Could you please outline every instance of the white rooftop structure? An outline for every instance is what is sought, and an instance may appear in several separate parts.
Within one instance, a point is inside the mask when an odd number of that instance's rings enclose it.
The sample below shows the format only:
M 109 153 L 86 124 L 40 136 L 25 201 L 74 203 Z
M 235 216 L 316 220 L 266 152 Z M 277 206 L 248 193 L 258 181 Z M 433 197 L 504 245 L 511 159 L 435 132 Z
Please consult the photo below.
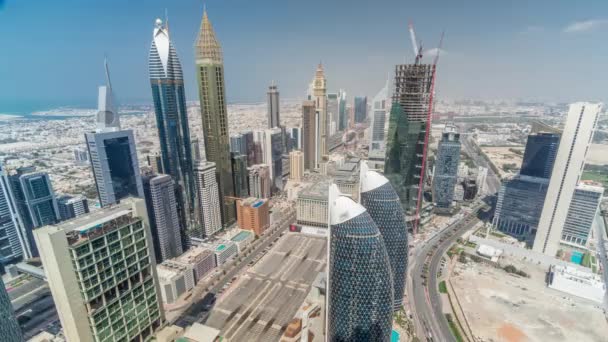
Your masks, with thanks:
M 602 304 L 606 290 L 606 286 L 602 281 L 600 276 L 590 272 L 581 270 L 568 266 L 552 265 L 550 271 L 549 284 L 549 288 L 555 289 L 567 293 Z
M 387 178 L 379 173 L 375 171 L 370 170 L 369 167 L 365 161 L 362 161 L 360 169 L 361 169 L 360 180 L 361 193 L 367 192 L 375 189 L 389 182 Z
M 340 224 L 360 215 L 367 210 L 361 205 L 357 203 L 350 198 L 340 193 L 340 192 L 336 184 L 332 184 L 329 189 L 329 216 L 330 225 L 335 225 Z
M 209 326 L 198 323 L 194 323 L 193 325 L 187 328 L 185 333 L 183 337 L 192 342 L 214 342 L 219 335 L 220 334 L 220 330 L 213 328 Z

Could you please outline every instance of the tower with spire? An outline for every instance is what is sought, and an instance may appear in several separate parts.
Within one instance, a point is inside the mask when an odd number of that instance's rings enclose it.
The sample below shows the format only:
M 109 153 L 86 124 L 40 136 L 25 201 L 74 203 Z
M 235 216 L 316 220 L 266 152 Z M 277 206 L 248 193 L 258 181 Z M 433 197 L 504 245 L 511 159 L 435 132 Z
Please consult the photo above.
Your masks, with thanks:
M 102 86 L 99 86 L 98 99 L 98 111 L 96 117 L 96 128 L 98 132 L 107 131 L 115 131 L 120 130 L 120 122 L 118 114 L 114 106 L 113 100 L 113 96 L 110 78 L 107 57 L 104 61 L 106 84 Z
M 312 86 L 313 93 L 312 100 L 314 100 L 318 117 L 317 133 L 316 135 L 317 139 L 316 148 L 316 160 L 315 164 L 317 168 L 324 157 L 326 157 L 328 153 L 327 140 L 328 125 L 327 114 L 326 81 L 322 63 L 320 62 L 315 73 Z
M 149 74 L 161 151 L 161 158 L 163 171 L 171 176 L 176 186 L 176 198 L 178 206 L 178 213 L 182 229 L 183 247 L 188 247 L 187 239 L 192 233 L 197 231 L 198 224 L 195 213 L 195 196 L 192 155 L 182 68 L 174 46 L 170 39 L 168 24 L 160 19 L 156 19 L 153 31 L 153 38 L 149 54 Z
M 201 112 L 201 116 L 204 138 L 204 143 L 207 160 L 216 164 L 216 172 L 220 193 L 221 214 L 223 227 L 227 227 L 236 221 L 236 212 L 234 202 L 226 197 L 234 196 L 234 192 L 229 145 L 229 138 L 224 76 L 224 71 L 222 51 L 205 8 L 198 37 L 195 43 L 195 60 Z

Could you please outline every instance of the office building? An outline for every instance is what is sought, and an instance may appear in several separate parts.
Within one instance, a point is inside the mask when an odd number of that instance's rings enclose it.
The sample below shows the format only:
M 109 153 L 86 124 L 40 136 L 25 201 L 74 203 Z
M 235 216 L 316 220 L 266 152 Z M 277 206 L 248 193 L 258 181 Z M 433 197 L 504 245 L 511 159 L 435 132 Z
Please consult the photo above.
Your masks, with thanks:
M 73 153 L 74 151 L 74 159 L 77 164 L 85 164 L 89 161 L 89 157 L 88 152 L 85 148 L 77 147 L 78 148 L 74 148 Z
M 520 174 L 533 177 L 550 178 L 551 174 L 558 150 L 560 139 L 560 135 L 555 133 L 539 133 L 535 134 L 531 134 L 528 136 L 520 172 Z
M 1 159 L 0 161 L 0 253 L 0 263 L 4 265 L 10 264 L 22 258 L 31 258 L 31 252 L 29 246 L 29 241 L 22 221 L 16 206 L 12 192 L 10 179 L 3 167 Z
M 157 271 L 162 301 L 167 304 L 174 304 L 180 296 L 192 289 L 195 285 L 194 271 L 191 265 L 186 265 L 169 261 L 157 265 Z
M 211 236 L 222 229 L 220 197 L 219 195 L 220 191 L 216 176 L 216 164 L 208 161 L 201 161 L 194 170 L 196 181 L 196 186 L 197 192 L 199 221 L 202 225 L 188 236 L 200 239 Z
M 552 256 L 556 255 L 570 204 L 585 164 L 585 160 L 602 107 L 602 103 L 590 103 L 578 102 L 571 105 L 568 113 L 551 176 L 546 198 L 539 223 L 533 247 L 534 251 Z
M 22 342 L 24 341 L 19 324 L 16 317 L 4 283 L 0 276 L 0 336 L 3 342 Z
M 583 248 L 587 247 L 588 240 L 597 214 L 600 209 L 600 205 L 604 191 L 604 188 L 596 184 L 579 183 L 576 188 L 570 204 L 562 232 L 561 238 L 561 242 L 570 245 Z
M 152 171 L 152 173 L 159 174 L 164 174 L 163 169 L 162 162 L 162 158 L 161 156 L 158 152 L 153 155 L 147 155 L 146 158 L 147 165 L 149 166 Z
M 338 130 L 341 131 L 345 131 L 348 127 L 349 123 L 348 122 L 348 111 L 346 105 L 347 105 L 347 101 L 346 92 L 343 90 L 341 88 L 338 94 L 339 106 L 339 115 Z
M 246 150 L 246 146 L 245 137 L 241 134 L 234 134 L 230 136 L 230 152 L 232 153 L 236 153 L 244 155 L 246 155 L 247 151 Z
M 36 241 L 39 247 L 41 259 L 65 337 L 69 341 L 89 342 L 111 340 L 143 341 L 150 338 L 163 324 L 164 319 L 160 299 L 155 260 L 153 256 L 145 204 L 143 199 L 125 199 L 119 204 L 106 207 L 92 213 L 55 225 L 46 226 L 35 231 Z
M 328 153 L 328 147 L 327 143 L 328 135 L 328 121 L 327 108 L 326 85 L 326 81 L 322 64 L 320 63 L 316 70 L 312 85 L 312 97 L 309 99 L 314 101 L 317 118 L 315 129 L 316 142 L 315 146 L 316 150 L 316 164 L 317 166 Z
M 226 198 L 235 195 L 234 190 L 229 147 L 228 122 L 224 77 L 224 67 L 221 47 L 216 37 L 211 23 L 205 10 L 195 47 L 196 52 L 195 59 L 199 90 L 202 124 L 206 157 L 209 162 L 215 163 L 219 189 L 219 201 L 221 205 L 222 227 L 227 227 L 236 221 L 236 215 L 234 201 Z
M 390 263 L 393 279 L 394 308 L 399 308 L 402 303 L 404 295 L 408 261 L 408 229 L 399 198 L 388 179 L 375 171 L 370 171 L 366 163 L 361 164 L 361 204 L 367 211 L 377 226 L 383 238 Z
M 194 163 L 192 159 L 193 154 L 190 137 L 183 76 L 181 65 L 174 46 L 170 38 L 168 23 L 164 23 L 157 18 L 153 32 L 153 39 L 149 54 L 149 74 L 159 139 L 162 163 L 162 173 L 171 175 L 176 185 L 175 194 L 178 205 L 178 212 L 181 226 L 191 229 L 199 224 L 196 220 L 195 207 L 196 209 L 195 188 L 193 170 Z
M 329 129 L 329 136 L 334 135 L 338 131 L 339 119 L 339 99 L 337 93 L 327 93 L 327 113 Z
M 34 238 L 33 231 L 38 228 L 47 225 L 56 223 L 60 221 L 59 209 L 57 203 L 56 197 L 48 174 L 43 172 L 35 172 L 35 167 L 19 168 L 16 173 L 9 176 L 12 196 L 17 212 L 22 223 L 26 238 L 26 243 L 25 247 L 27 250 L 25 254 L 34 257 L 38 256 L 38 250 Z
M 462 184 L 463 193 L 462 200 L 466 200 L 469 201 L 474 200 L 477 195 L 479 191 L 477 180 L 468 178 L 463 181 Z M 456 185 L 455 189 L 459 188 Z
M 365 121 L 367 117 L 367 97 L 355 97 L 354 100 L 354 115 L 355 123 L 361 123 Z
M 237 201 L 237 218 L 239 227 L 244 230 L 248 230 L 254 232 L 256 236 L 261 236 L 270 225 L 269 206 L 268 200 L 264 199 L 259 199 L 254 197 L 250 197 L 245 199 L 241 199 Z
M 245 154 L 247 158 L 247 166 L 250 167 L 258 163 L 256 160 L 254 137 L 253 132 L 251 131 L 246 131 L 241 133 L 243 136 L 244 141 L 246 148 L 246 152 Z
M 534 234 L 538 226 L 549 183 L 548 179 L 521 175 L 517 175 L 513 179 L 503 182 L 500 190 L 498 196 L 494 218 L 492 223 L 494 228 L 519 239 L 528 241 Z
M 180 229 L 178 212 L 177 211 L 177 201 L 175 195 L 175 187 L 173 179 L 168 175 L 160 175 L 152 174 L 143 177 L 145 199 L 152 239 L 156 260 L 159 263 L 165 260 L 176 257 L 184 252 L 182 246 L 187 245 L 187 237 L 188 231 Z
M 313 170 L 317 168 L 317 153 L 316 148 L 317 134 L 316 130 L 317 122 L 317 114 L 315 108 L 315 101 L 303 101 L 302 106 L 302 150 L 304 154 L 304 162 L 306 170 Z
M 293 151 L 289 153 L 290 167 L 290 171 L 289 176 L 290 180 L 297 181 L 301 181 L 304 174 L 304 154 L 300 151 Z
M 369 155 L 376 157 L 379 159 L 384 159 L 385 155 L 386 135 L 386 127 L 388 114 L 390 110 L 389 84 L 388 79 L 385 85 L 374 98 L 371 105 L 371 111 Z
M 264 164 L 259 164 L 248 168 L 249 177 L 248 181 L 249 185 L 249 196 L 257 198 L 270 198 L 271 194 L 271 186 L 270 171 L 268 165 Z
M 184 253 L 178 257 L 170 261 L 174 263 L 179 263 L 185 265 L 191 265 L 193 269 L 194 273 L 195 282 L 198 282 L 211 272 L 216 266 L 215 254 L 211 251 L 201 246 L 193 246 Z
M 269 87 L 267 94 L 268 100 L 267 106 L 268 114 L 268 128 L 281 127 L 280 120 L 280 111 L 279 96 L 279 92 L 276 85 L 273 82 Z
M 76 217 L 80 216 L 89 212 L 88 202 L 87 198 L 81 195 L 75 196 L 63 195 L 57 198 L 57 202 L 60 216 L 60 220 L 67 220 Z
M 192 160 L 195 162 L 203 159 L 203 157 L 201 153 L 199 139 L 197 138 L 193 138 L 195 139 L 191 139 L 191 144 Z
M 267 129 L 260 135 L 263 152 L 263 163 L 269 166 L 270 176 L 272 182 L 271 191 L 273 194 L 282 190 L 283 186 L 282 176 L 283 172 L 282 167 L 282 150 L 283 152 L 282 143 L 282 134 L 281 130 L 277 128 Z
M 387 137 L 386 158 L 384 174 L 393 185 L 400 198 L 408 220 L 412 222 L 413 230 L 417 231 L 418 223 L 422 201 L 422 196 L 426 166 L 428 138 L 430 132 L 432 105 L 432 92 L 435 70 L 435 66 L 430 64 L 404 64 L 395 66 L 395 75 L 394 90 L 389 120 L 389 125 Z
M 249 174 L 247 168 L 247 159 L 246 155 L 238 154 L 231 151 L 231 165 L 232 169 L 233 181 L 235 192 L 236 197 L 247 197 L 249 193 L 248 178 Z
M 239 230 L 238 233 L 231 237 L 229 241 L 233 242 L 237 247 L 238 254 L 244 251 L 248 245 L 250 245 L 255 239 L 255 234 L 251 231 L 243 230 Z
M 301 127 L 293 127 L 291 130 L 292 149 L 299 150 L 303 149 L 302 148 L 302 131 Z
M 130 196 L 143 197 L 143 193 L 134 137 L 132 130 L 121 130 L 118 112 L 114 109 L 113 96 L 108 69 L 106 64 L 106 86 L 99 86 L 97 122 L 96 132 L 85 132 L 85 137 L 93 174 L 101 207 L 116 203 L 122 199 Z
M 340 195 L 336 185 L 332 185 L 329 191 L 329 250 L 326 309 L 327 341 L 389 341 L 391 337 L 392 319 L 394 299 L 393 292 L 393 280 L 389 258 L 382 236 L 376 224 L 365 208 L 351 199 Z
M 438 144 L 437 156 L 433 180 L 433 200 L 437 208 L 450 208 L 453 200 L 454 187 L 457 181 L 458 175 L 458 167 L 460 160 L 460 149 L 461 151 L 460 135 L 457 131 L 455 126 L 451 125 L 446 125 L 441 138 Z
M 327 203 L 329 183 L 326 181 L 321 181 L 312 184 L 308 187 L 300 191 L 296 200 L 296 223 L 301 226 L 306 227 L 312 227 L 324 229 L 327 229 L 328 213 L 328 201 Z

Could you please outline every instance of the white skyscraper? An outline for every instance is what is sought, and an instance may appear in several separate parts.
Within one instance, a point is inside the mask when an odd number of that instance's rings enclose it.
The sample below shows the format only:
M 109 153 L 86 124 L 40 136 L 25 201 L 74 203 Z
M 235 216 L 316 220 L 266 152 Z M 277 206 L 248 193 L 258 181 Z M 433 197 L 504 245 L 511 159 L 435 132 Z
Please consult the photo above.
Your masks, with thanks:
M 197 238 L 202 238 L 210 236 L 222 229 L 219 195 L 219 189 L 215 173 L 216 163 L 205 161 L 201 161 L 195 169 L 196 188 L 198 193 L 198 219 L 203 231 L 193 232 L 189 236 Z
M 570 204 L 584 167 L 585 160 L 602 105 L 601 103 L 591 103 L 580 102 L 571 104 L 564 129 L 562 134 L 545 201 L 539 223 L 532 250 L 552 256 L 556 255 Z

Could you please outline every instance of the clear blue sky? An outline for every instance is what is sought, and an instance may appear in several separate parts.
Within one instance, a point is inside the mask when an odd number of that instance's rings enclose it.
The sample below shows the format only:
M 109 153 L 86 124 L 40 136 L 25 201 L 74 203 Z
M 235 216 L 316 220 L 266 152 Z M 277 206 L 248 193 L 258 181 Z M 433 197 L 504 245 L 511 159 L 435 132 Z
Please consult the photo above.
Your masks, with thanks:
M 608 99 L 608 1 L 484 1 L 411 1 L 235 0 L 209 0 L 205 4 L 224 52 L 228 102 L 263 101 L 267 86 L 273 79 L 278 83 L 282 98 L 302 97 L 319 61 L 325 65 L 329 91 L 345 88 L 349 95 L 374 95 L 397 63 L 413 59 L 406 23 L 411 19 L 427 48 L 436 47 L 442 29 L 446 30 L 444 45 L 446 53 L 440 57 L 436 90 L 440 98 L 531 99 L 563 101 Z M 49 104 L 95 104 L 98 85 L 103 82 L 103 55 L 108 54 L 116 94 L 121 103 L 150 101 L 147 67 L 147 58 L 154 20 L 168 10 L 172 37 L 185 71 L 187 100 L 197 100 L 193 58 L 193 44 L 199 27 L 203 4 L 200 0 L 93 1 L 0 0 L 0 26 L 2 49 L 0 56 L 0 113 L 6 113 L 18 103 L 31 102 Z

